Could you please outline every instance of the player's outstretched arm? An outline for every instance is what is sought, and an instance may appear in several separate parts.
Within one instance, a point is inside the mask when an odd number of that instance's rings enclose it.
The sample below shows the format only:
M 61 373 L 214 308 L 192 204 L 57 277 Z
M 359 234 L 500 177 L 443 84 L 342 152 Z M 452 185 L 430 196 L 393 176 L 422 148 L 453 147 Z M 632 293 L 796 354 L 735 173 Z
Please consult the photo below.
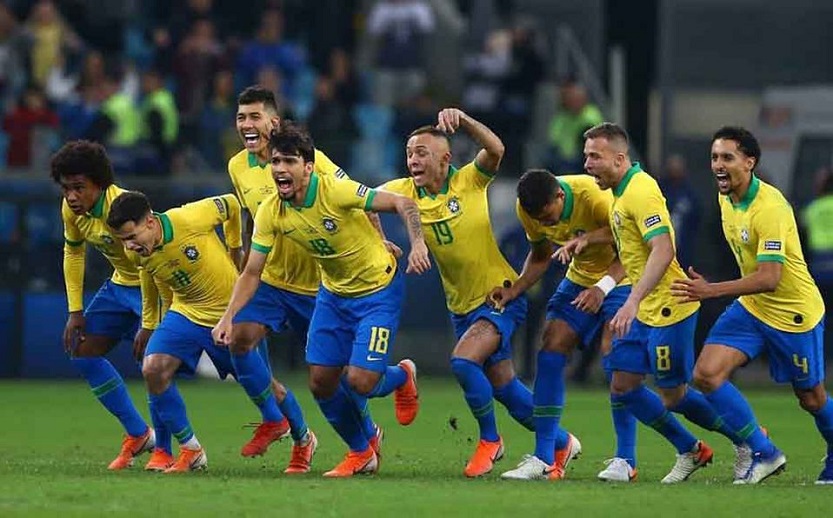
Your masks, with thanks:
M 235 284 L 229 304 L 218 324 L 212 330 L 212 336 L 216 344 L 229 345 L 231 341 L 233 319 L 237 314 L 253 297 L 259 285 L 260 277 L 266 263 L 268 253 L 252 248 L 249 253 L 247 262 Z
M 551 247 L 548 241 L 543 240 L 531 244 L 530 251 L 526 258 L 520 275 L 514 284 L 494 287 L 487 297 L 487 302 L 493 305 L 496 309 L 501 310 L 510 302 L 525 292 L 531 287 L 536 284 L 548 269 L 551 259 Z
M 420 274 L 430 269 L 430 260 L 421 225 L 419 210 L 415 202 L 407 197 L 384 191 L 373 191 L 373 196 L 369 203 L 369 209 L 375 212 L 395 212 L 399 214 L 405 224 L 409 237 L 411 248 L 408 259 L 407 273 L 414 272 Z
M 675 280 L 671 287 L 672 295 L 688 302 L 728 296 L 735 297 L 775 291 L 780 281 L 782 273 L 782 264 L 776 261 L 760 262 L 755 272 L 741 278 L 717 283 L 710 283 L 692 267 L 688 268 L 689 279 Z
M 505 151 L 505 146 L 499 137 L 489 128 L 461 110 L 454 108 L 446 108 L 439 112 L 437 128 L 452 135 L 459 127 L 467 132 L 482 148 L 475 157 L 475 162 L 480 169 L 493 173 L 497 172 Z
M 568 264 L 574 255 L 580 254 L 585 247 L 595 244 L 614 244 L 614 240 L 612 231 L 609 226 L 605 225 L 592 231 L 570 240 L 560 247 L 552 254 L 552 258 L 559 261 L 562 264 Z

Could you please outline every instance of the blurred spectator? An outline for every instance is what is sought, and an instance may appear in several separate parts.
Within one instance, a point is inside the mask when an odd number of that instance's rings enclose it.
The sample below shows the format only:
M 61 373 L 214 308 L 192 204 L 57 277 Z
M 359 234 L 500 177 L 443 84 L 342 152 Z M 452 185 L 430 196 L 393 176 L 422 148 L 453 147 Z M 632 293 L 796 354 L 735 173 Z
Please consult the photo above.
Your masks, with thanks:
M 43 90 L 33 84 L 25 90 L 18 104 L 13 111 L 3 118 L 3 129 L 9 136 L 9 146 L 7 160 L 9 167 L 30 167 L 32 156 L 33 134 L 36 128 L 42 126 L 57 129 L 59 122 L 58 116 L 48 105 Z
M 202 113 L 200 124 L 200 142 L 199 149 L 212 171 L 224 171 L 229 158 L 240 149 L 240 140 L 234 127 L 234 123 L 236 112 L 234 81 L 233 73 L 229 70 L 221 70 L 214 77 L 213 94 Z
M 507 31 L 499 30 L 490 34 L 485 42 L 483 51 L 465 56 L 463 62 L 463 68 L 465 76 L 464 87 L 462 95 L 462 105 L 466 111 L 492 128 L 494 124 L 493 116 L 498 112 L 500 104 L 502 87 L 509 73 L 511 65 L 511 37 Z
M 426 83 L 425 64 L 423 53 L 423 40 L 435 30 L 435 16 L 431 7 L 425 0 L 379 0 L 372 8 L 368 17 L 368 31 L 376 40 L 377 47 L 374 63 L 376 69 L 376 79 L 374 87 L 374 102 L 387 106 L 394 106 L 422 91 Z
M 404 154 L 407 137 L 413 130 L 422 126 L 436 124 L 439 107 L 426 90 L 405 101 L 402 107 L 396 110 L 392 128 L 394 136 L 396 155 L 392 161 L 398 170 L 405 171 L 405 158 Z
M 136 144 L 140 137 L 142 124 L 141 118 L 131 97 L 121 91 L 122 72 L 114 64 L 111 70 L 107 70 L 100 88 L 96 95 L 100 95 L 102 100 L 98 114 L 88 130 L 87 138 L 103 143 L 109 147 L 108 151 L 113 155 L 118 152 L 121 167 L 132 169 L 131 147 Z M 117 159 L 111 156 L 115 168 Z
M 310 64 L 317 70 L 322 71 L 331 66 L 333 49 L 352 49 L 354 45 L 355 32 L 354 25 L 354 16 L 358 8 L 359 0 L 317 0 L 300 2 L 301 11 L 298 15 L 307 22 L 300 24 L 293 24 L 306 33 L 304 41 L 308 50 Z
M 79 51 L 82 46 L 82 42 L 72 30 L 61 18 L 54 3 L 50 0 L 39 0 L 34 6 L 27 23 L 27 29 L 32 39 L 32 45 L 30 53 L 31 81 L 40 86 L 44 86 L 49 72 L 57 63 L 62 49 L 66 51 Z
M 162 75 L 156 70 L 152 69 L 145 72 L 142 76 L 142 92 L 144 97 L 141 109 L 143 124 L 142 138 L 152 151 L 152 160 L 158 169 L 166 173 L 170 170 L 171 158 L 175 148 L 179 132 L 179 116 L 173 95 L 165 87 Z
M 159 3 L 159 10 L 156 14 L 156 25 L 150 38 L 155 46 L 157 55 L 156 64 L 159 69 L 169 73 L 173 68 L 176 57 L 182 43 L 192 31 L 196 20 L 210 20 L 215 28 L 222 18 L 217 15 L 213 0 L 173 0 Z
M 585 89 L 581 84 L 573 80 L 566 80 L 560 86 L 560 109 L 550 122 L 549 131 L 549 139 L 551 147 L 550 165 L 557 174 L 572 173 L 578 173 L 583 171 L 583 132 L 604 120 L 598 107 L 588 101 L 588 97 Z
M 329 68 L 330 78 L 333 82 L 335 95 L 339 102 L 348 107 L 352 108 L 352 106 L 361 101 L 363 96 L 358 80 L 355 73 L 351 59 L 347 52 L 341 48 L 334 48 L 330 55 Z
M 274 67 L 266 66 L 258 71 L 255 79 L 255 83 L 271 91 L 275 94 L 275 99 L 277 104 L 279 117 L 286 119 L 295 119 L 295 116 L 283 93 L 284 91 L 283 85 L 284 79 L 279 70 Z
M 685 161 L 681 155 L 671 155 L 667 160 L 659 184 L 665 197 L 675 234 L 675 242 L 678 260 L 684 269 L 693 264 L 695 246 L 697 242 L 700 223 L 701 203 L 695 194 L 695 190 L 689 178 Z
M 821 288 L 827 302 L 833 294 L 833 171 L 828 167 L 824 167 L 817 172 L 815 180 L 815 190 L 816 198 L 802 211 L 802 220 L 807 232 L 807 247 L 809 251 L 809 264 L 811 272 Z
M 282 94 L 287 98 L 292 98 L 295 78 L 305 65 L 305 58 L 302 50 L 293 44 L 283 41 L 283 33 L 284 23 L 283 14 L 278 9 L 271 9 L 264 12 L 260 19 L 261 22 L 255 39 L 245 44 L 238 57 L 237 68 L 238 80 L 241 85 L 248 85 L 253 83 L 261 70 L 267 67 L 276 69 L 282 78 Z
M 315 105 L 307 121 L 307 125 L 315 140 L 316 147 L 322 149 L 335 163 L 346 167 L 350 162 L 350 151 L 353 141 L 358 134 L 357 128 L 353 120 L 351 109 L 337 98 L 335 84 L 333 80 L 326 76 L 321 76 L 316 84 Z
M 19 28 L 18 21 L 14 14 L 4 3 L 0 3 L 0 103 L 0 107 L 4 112 L 13 108 L 25 85 L 25 65 L 28 43 L 23 31 Z
M 194 21 L 187 36 L 183 39 L 178 49 L 174 66 L 174 75 L 177 85 L 176 101 L 181 115 L 183 130 L 187 142 L 197 139 L 197 123 L 211 92 L 213 74 L 228 65 L 223 45 L 217 37 L 214 25 L 209 18 L 199 18 Z

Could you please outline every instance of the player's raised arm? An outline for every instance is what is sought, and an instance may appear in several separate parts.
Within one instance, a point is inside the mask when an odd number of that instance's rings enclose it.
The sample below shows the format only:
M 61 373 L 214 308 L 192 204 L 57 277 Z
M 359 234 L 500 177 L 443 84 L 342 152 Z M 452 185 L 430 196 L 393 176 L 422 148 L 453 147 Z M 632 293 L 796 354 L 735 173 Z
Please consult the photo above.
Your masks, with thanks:
M 458 109 L 454 108 L 446 108 L 439 112 L 437 129 L 453 135 L 459 127 L 468 133 L 482 148 L 475 157 L 475 163 L 479 169 L 492 175 L 496 173 L 505 152 L 505 146 L 499 137 L 485 125 Z
M 423 273 L 431 268 L 427 246 L 425 242 L 420 220 L 419 210 L 415 202 L 407 197 L 384 191 L 371 190 L 365 207 L 375 212 L 395 212 L 399 214 L 405 224 L 409 237 L 411 248 L 409 255 L 407 272 Z

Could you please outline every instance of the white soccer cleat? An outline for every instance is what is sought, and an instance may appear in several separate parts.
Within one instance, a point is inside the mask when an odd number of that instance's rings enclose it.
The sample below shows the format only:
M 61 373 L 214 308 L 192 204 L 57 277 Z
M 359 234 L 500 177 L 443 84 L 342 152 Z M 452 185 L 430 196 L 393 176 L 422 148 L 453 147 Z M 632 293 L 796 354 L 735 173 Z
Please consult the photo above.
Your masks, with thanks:
M 556 464 L 548 465 L 536 456 L 532 455 L 524 455 L 521 461 L 515 469 L 506 472 L 501 475 L 501 479 L 518 480 L 557 480 L 563 478 L 564 471 Z
M 597 479 L 608 482 L 629 482 L 634 481 L 637 477 L 637 470 L 631 467 L 625 459 L 616 457 L 616 458 L 605 460 L 606 468 L 597 474 Z
M 690 452 L 682 454 L 678 454 L 676 462 L 672 470 L 660 481 L 665 484 L 672 484 L 682 482 L 686 480 L 696 471 L 712 462 L 713 455 L 713 451 L 707 444 L 702 441 L 697 442 L 696 449 Z
M 776 449 L 774 453 L 768 458 L 763 458 L 759 455 L 753 455 L 751 464 L 744 478 L 733 481 L 737 485 L 745 485 L 758 484 L 770 476 L 779 474 L 785 470 L 786 466 L 786 457 L 781 451 Z
M 745 478 L 752 464 L 753 457 L 753 453 L 750 447 L 746 443 L 739 445 L 734 445 L 735 459 L 733 470 L 734 470 L 734 481 L 737 482 Z

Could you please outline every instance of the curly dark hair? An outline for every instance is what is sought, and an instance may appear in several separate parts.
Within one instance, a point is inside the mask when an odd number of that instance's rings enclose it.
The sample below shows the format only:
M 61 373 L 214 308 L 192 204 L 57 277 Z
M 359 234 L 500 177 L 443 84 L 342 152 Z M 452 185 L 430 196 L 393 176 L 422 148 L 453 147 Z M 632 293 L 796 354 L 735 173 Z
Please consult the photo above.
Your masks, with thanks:
M 114 183 L 114 175 L 112 165 L 103 146 L 99 143 L 85 140 L 76 140 L 65 143 L 53 156 L 50 165 L 50 175 L 54 182 L 59 183 L 63 176 L 82 175 L 88 178 L 101 189 L 105 189 Z
M 313 140 L 308 131 L 299 126 L 287 121 L 281 127 L 279 131 L 273 130 L 270 135 L 269 146 L 270 153 L 276 151 L 289 155 L 298 155 L 306 162 L 314 162 L 315 149 Z

